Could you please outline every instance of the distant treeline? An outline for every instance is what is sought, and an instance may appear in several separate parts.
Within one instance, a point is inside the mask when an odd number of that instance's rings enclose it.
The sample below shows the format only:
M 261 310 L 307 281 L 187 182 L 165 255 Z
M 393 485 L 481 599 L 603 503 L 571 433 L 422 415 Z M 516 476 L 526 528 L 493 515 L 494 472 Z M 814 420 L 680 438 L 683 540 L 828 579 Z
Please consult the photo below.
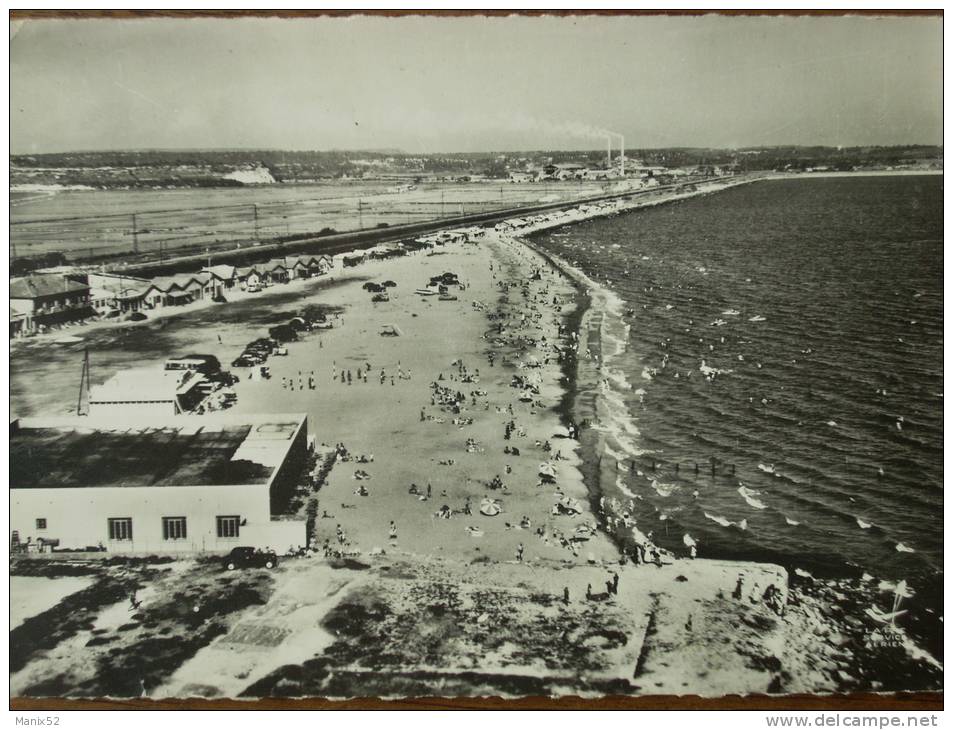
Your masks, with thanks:
M 582 151 L 548 151 L 418 154 L 384 150 L 364 151 L 198 150 L 152 150 L 58 153 L 11 156 L 11 183 L 82 184 L 97 187 L 168 187 L 241 185 L 223 176 L 238 170 L 265 168 L 277 182 L 304 182 L 381 173 L 397 173 L 411 177 L 484 175 L 502 179 L 509 171 L 536 168 L 553 163 L 576 163 L 600 167 L 606 161 L 606 149 Z M 765 147 L 736 150 L 705 148 L 626 149 L 627 158 L 652 166 L 681 167 L 732 165 L 744 170 L 802 169 L 823 166 L 840 169 L 869 166 L 891 166 L 915 164 L 942 164 L 942 146 L 913 145 L 892 147 Z
M 61 252 L 50 252 L 43 254 L 39 254 L 31 256 L 14 258 L 10 263 L 10 276 L 22 276 L 38 269 L 64 265 L 68 262 L 66 256 Z

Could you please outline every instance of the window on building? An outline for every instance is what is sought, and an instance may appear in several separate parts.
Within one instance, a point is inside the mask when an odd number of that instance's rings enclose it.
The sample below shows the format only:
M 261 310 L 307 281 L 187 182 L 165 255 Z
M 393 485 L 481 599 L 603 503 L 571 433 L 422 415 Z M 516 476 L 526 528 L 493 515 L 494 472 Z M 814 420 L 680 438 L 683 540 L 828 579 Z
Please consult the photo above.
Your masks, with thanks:
M 45 530 L 47 527 L 47 522 L 46 518 L 36 518 L 36 530 Z
M 110 540 L 132 541 L 132 518 L 108 518 L 108 532 Z
M 186 527 L 186 517 L 162 517 L 163 529 L 163 540 L 176 540 L 187 538 Z
M 220 538 L 239 538 L 240 516 L 216 516 L 217 530 L 217 536 Z

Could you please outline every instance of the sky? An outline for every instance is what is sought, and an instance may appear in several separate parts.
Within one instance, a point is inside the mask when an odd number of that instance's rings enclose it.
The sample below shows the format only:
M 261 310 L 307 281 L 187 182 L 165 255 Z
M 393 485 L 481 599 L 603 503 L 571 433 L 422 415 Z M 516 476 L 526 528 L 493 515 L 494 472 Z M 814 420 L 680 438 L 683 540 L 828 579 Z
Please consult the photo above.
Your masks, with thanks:
M 737 148 L 788 144 L 840 146 L 942 143 L 942 18 L 612 17 L 356 17 L 347 18 L 251 19 L 30 20 L 11 23 L 11 153 L 150 148 L 399 149 L 412 153 L 606 148 L 606 130 L 625 136 L 626 148 L 695 147 Z

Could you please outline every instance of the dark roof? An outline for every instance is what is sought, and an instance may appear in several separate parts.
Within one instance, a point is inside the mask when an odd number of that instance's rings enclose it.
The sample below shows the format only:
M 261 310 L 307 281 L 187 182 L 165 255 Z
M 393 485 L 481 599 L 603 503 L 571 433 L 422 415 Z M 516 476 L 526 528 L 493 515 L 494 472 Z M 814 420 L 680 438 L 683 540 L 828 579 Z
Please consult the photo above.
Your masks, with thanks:
M 200 286 L 204 286 L 205 280 L 201 278 L 199 274 L 175 274 L 177 275 L 154 277 L 151 282 L 151 286 L 162 292 L 169 292 L 175 287 L 185 290 L 193 281 L 199 284 Z
M 71 280 L 60 274 L 40 274 L 31 276 L 14 278 L 10 280 L 10 299 L 30 299 L 67 293 L 89 291 L 89 285 Z
M 10 438 L 10 489 L 47 488 L 234 485 L 267 483 L 273 469 L 245 459 L 231 460 L 251 430 L 251 426 L 228 426 L 208 429 L 157 428 L 153 429 L 117 431 L 65 430 L 58 428 L 29 428 L 13 433 Z

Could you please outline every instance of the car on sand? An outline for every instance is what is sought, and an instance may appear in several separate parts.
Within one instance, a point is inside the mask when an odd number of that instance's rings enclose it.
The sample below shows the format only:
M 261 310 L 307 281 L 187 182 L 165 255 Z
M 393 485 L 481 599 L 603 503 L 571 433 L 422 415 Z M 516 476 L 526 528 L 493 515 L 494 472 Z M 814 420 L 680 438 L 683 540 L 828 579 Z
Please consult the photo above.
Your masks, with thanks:
M 278 564 L 278 559 L 276 554 L 272 551 L 263 551 L 253 547 L 243 546 L 233 548 L 223 561 L 223 565 L 224 569 L 230 571 L 242 568 L 263 567 L 269 569 L 275 568 Z

